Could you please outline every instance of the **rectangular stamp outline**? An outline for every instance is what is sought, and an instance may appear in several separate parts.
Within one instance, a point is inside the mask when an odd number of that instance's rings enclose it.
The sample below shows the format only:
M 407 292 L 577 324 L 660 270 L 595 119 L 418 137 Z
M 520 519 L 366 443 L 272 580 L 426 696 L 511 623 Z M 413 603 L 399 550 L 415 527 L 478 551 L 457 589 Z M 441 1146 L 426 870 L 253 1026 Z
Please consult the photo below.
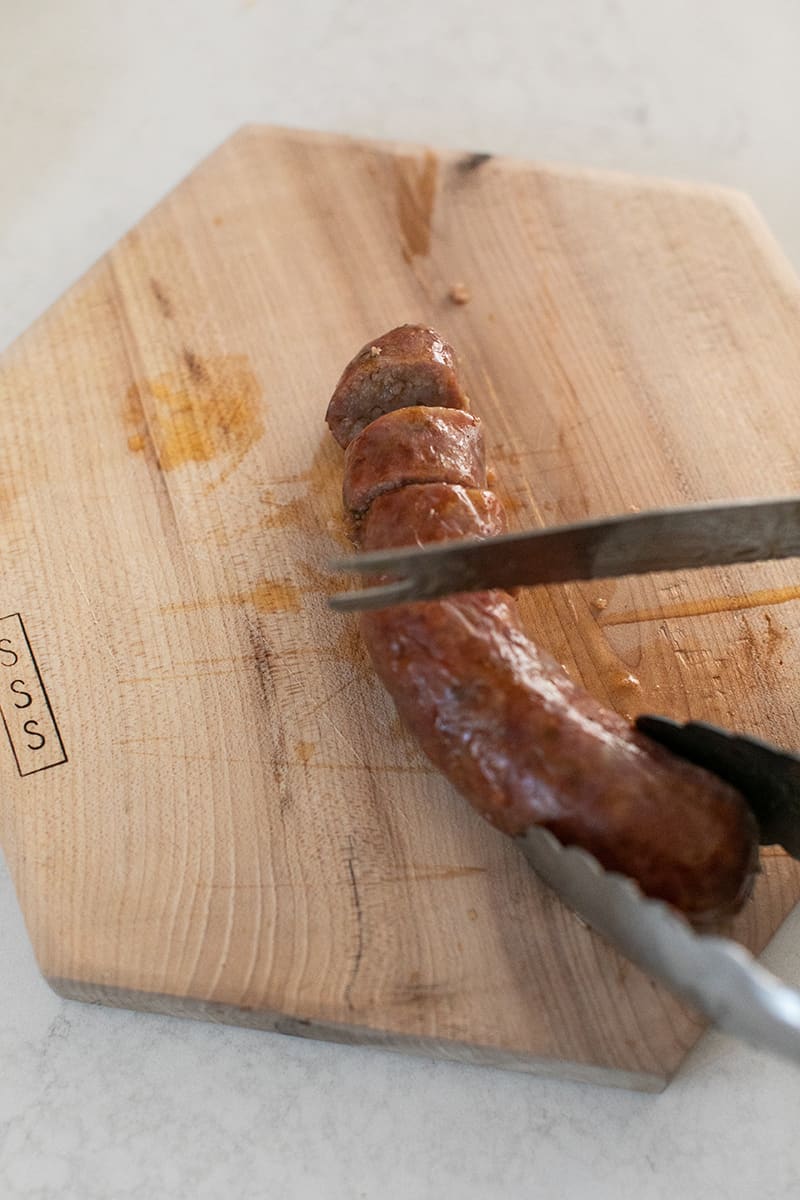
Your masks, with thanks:
M 12 751 L 19 776 L 23 778 L 66 763 L 69 761 L 59 727 L 34 653 L 20 612 L 13 612 L 0 617 L 0 627 L 7 619 L 16 618 L 35 672 L 39 688 L 52 723 L 62 756 L 61 758 L 29 771 L 22 771 L 17 751 L 7 721 L 5 714 L 0 704 L 0 714 Z

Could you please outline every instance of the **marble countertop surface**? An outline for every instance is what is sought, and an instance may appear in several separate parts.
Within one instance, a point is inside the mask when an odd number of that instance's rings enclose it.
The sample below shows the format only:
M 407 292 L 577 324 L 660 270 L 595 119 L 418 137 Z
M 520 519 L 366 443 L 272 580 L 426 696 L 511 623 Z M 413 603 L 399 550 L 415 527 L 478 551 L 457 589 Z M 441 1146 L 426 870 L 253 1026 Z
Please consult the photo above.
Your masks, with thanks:
M 0 15 L 0 347 L 5 346 L 202 157 L 242 123 L 261 121 L 730 184 L 751 193 L 796 266 L 800 266 L 799 9 L 791 0 L 672 0 L 509 0 L 493 5 L 472 0 L 407 0 L 401 7 L 357 0 L 138 0 L 134 5 L 81 0 L 4 0 Z M 37 972 L 7 872 L 0 861 L 0 1195 L 6 1199 L 317 1198 L 344 1200 L 458 1196 L 464 1200 L 553 1197 L 773 1200 L 800 1194 L 799 1070 L 711 1033 L 705 1037 L 662 1096 L 643 1095 L 64 1002 L 51 993 Z M 763 957 L 766 964 L 800 986 L 800 914 L 793 913 Z

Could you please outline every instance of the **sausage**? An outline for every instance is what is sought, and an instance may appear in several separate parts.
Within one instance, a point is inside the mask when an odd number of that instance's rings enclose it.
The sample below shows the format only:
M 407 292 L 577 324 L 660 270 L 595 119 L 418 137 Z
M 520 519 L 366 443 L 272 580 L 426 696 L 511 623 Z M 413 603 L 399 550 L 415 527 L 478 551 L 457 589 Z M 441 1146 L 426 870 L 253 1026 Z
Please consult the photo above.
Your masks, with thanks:
M 754 820 L 741 797 L 722 780 L 674 756 L 645 737 L 571 681 L 557 662 L 535 647 L 520 629 L 514 600 L 502 591 L 467 594 L 362 614 L 360 627 L 372 660 L 399 713 L 433 763 L 493 826 L 513 836 L 536 824 L 550 829 L 564 845 L 582 845 L 606 867 L 634 877 L 646 894 L 665 899 L 695 919 L 718 917 L 739 907 L 749 888 L 757 844 Z
M 337 442 L 344 447 L 373 420 L 385 413 L 410 406 L 422 405 L 468 410 L 469 402 L 457 379 L 453 348 L 432 329 L 411 325 L 403 325 L 366 344 L 354 357 L 344 370 L 328 406 L 326 420 Z
M 486 467 L 483 435 L 479 420 L 467 412 L 437 407 L 415 406 L 389 412 L 372 422 L 352 440 L 345 451 L 343 497 L 345 506 L 355 516 L 361 515 L 378 495 L 405 485 L 444 482 L 479 488 L 486 486 Z
M 758 827 L 743 797 L 718 777 L 679 758 L 635 730 L 626 719 L 605 708 L 568 677 L 563 668 L 524 635 L 513 598 L 496 590 L 398 606 L 361 614 L 361 630 L 376 671 L 430 760 L 495 828 L 514 837 L 534 825 L 548 827 L 563 844 L 583 846 L 606 867 L 634 878 L 646 894 L 668 901 L 700 925 L 737 911 L 750 891 L 758 857 Z M 363 548 L 388 548 L 453 538 L 489 536 L 503 527 L 502 506 L 490 492 L 441 481 L 404 485 L 405 470 L 395 470 L 390 458 L 384 467 L 392 489 L 376 496 L 356 529 Z M 364 413 L 362 402 L 354 398 L 355 412 Z M 394 367 L 401 373 L 403 358 L 400 353 Z
M 399 490 L 384 493 L 373 501 L 360 528 L 358 541 L 364 550 L 398 548 L 412 543 L 423 544 L 444 540 L 494 536 L 506 531 L 505 513 L 499 500 L 493 492 L 444 483 L 406 485 Z

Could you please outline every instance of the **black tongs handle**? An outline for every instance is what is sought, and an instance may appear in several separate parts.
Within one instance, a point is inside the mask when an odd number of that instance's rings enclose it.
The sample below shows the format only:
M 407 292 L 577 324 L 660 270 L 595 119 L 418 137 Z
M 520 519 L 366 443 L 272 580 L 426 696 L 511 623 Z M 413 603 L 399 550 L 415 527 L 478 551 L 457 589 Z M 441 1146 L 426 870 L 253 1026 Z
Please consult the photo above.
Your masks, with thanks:
M 636 725 L 641 732 L 659 742 L 672 752 L 715 773 L 735 787 L 745 796 L 759 824 L 761 844 L 780 844 L 793 858 L 800 859 L 800 756 L 756 738 L 734 733 L 711 724 L 691 721 L 683 724 L 658 716 L 644 715 L 637 718 Z

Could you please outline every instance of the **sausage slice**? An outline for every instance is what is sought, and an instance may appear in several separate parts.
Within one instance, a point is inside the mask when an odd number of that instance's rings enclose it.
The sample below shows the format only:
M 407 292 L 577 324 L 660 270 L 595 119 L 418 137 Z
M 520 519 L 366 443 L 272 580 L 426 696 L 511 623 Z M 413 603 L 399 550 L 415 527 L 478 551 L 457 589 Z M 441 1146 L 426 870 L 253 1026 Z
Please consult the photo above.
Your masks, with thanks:
M 443 482 L 479 488 L 486 486 L 486 467 L 483 435 L 478 419 L 466 412 L 437 407 L 415 406 L 387 413 L 371 423 L 350 442 L 345 453 L 343 496 L 345 506 L 355 517 L 363 514 L 378 495 L 411 484 Z
M 344 370 L 328 406 L 326 420 L 336 441 L 344 447 L 368 424 L 384 413 L 414 405 L 430 405 L 465 410 L 470 407 L 457 379 L 453 348 L 433 329 L 412 325 L 402 325 L 364 345 Z

